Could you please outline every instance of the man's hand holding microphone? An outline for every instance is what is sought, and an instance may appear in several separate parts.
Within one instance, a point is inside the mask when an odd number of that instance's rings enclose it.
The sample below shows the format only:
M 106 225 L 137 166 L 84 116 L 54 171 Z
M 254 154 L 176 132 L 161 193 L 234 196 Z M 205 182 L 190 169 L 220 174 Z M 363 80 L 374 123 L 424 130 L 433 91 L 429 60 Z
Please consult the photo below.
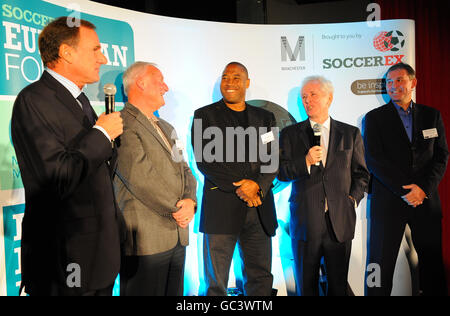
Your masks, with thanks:
M 109 114 L 103 113 L 101 114 L 95 124 L 96 125 L 102 127 L 109 136 L 111 140 L 112 141 L 123 133 L 123 120 L 122 120 L 120 112 L 113 112 Z
M 318 145 L 311 147 L 306 156 L 306 161 L 307 167 L 309 167 L 313 165 L 319 165 L 321 160 L 323 159 L 323 148 L 320 146 L 316 146 Z
M 117 91 L 115 85 L 111 83 L 106 83 L 103 89 L 105 94 L 105 112 L 101 114 L 95 124 L 97 126 L 99 126 L 109 135 L 111 142 L 123 133 L 123 121 L 120 112 L 115 112 L 115 95 Z

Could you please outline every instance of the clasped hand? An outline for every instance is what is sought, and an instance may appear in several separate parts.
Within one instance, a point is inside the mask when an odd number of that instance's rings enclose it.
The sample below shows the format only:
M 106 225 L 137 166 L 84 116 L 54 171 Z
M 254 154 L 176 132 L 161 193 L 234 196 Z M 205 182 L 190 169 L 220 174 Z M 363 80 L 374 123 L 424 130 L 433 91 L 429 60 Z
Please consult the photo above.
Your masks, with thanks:
M 243 180 L 236 182 L 233 183 L 234 187 L 235 186 L 239 188 L 235 191 L 239 198 L 246 202 L 248 207 L 256 207 L 262 204 L 261 198 L 258 194 L 260 187 L 255 181 L 247 179 L 243 179 Z
M 411 184 L 407 185 L 404 185 L 403 187 L 404 189 L 408 189 L 412 190 L 401 198 L 409 205 L 413 207 L 417 207 L 417 206 L 422 204 L 424 199 L 426 198 L 426 194 L 425 193 L 420 187 L 415 184 Z
M 189 199 L 184 199 L 177 202 L 176 207 L 178 207 L 179 208 L 177 212 L 173 213 L 172 216 L 175 220 L 178 226 L 182 228 L 186 228 L 192 220 L 194 218 L 195 212 L 195 203 L 193 200 Z

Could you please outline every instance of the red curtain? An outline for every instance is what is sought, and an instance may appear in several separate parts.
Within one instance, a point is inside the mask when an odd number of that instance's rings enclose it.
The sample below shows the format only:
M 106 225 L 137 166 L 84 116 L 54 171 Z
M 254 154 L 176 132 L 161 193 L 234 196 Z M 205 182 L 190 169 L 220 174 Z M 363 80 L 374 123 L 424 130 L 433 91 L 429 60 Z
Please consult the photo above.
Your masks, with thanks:
M 376 0 L 381 8 L 381 19 L 410 19 L 415 20 L 416 64 L 418 83 L 416 94 L 417 102 L 434 107 L 441 112 L 446 129 L 447 142 L 450 142 L 450 23 L 448 17 L 450 13 L 450 1 L 418 0 Z M 447 282 L 450 294 L 450 174 L 449 167 L 439 187 L 443 213 L 443 221 L 442 225 L 443 231 L 443 249 L 444 259 L 447 275 Z

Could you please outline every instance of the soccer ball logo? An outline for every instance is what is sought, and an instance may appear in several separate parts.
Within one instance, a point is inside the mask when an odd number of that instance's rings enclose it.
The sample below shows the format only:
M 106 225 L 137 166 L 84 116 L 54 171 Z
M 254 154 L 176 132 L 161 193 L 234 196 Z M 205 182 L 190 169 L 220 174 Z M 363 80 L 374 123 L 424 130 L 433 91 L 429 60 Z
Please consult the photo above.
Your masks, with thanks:
M 404 35 L 400 31 L 396 30 L 397 31 L 384 32 L 386 31 L 379 32 L 375 37 L 373 41 L 374 47 L 381 52 L 392 51 L 394 52 L 399 50 L 404 47 L 405 42 Z

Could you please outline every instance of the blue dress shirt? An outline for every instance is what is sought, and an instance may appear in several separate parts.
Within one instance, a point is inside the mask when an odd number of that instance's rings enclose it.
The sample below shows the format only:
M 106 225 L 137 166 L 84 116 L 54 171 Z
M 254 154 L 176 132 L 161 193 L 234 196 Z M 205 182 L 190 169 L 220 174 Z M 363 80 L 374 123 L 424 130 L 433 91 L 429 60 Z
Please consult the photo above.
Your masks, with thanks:
M 393 103 L 395 107 L 396 108 L 402 122 L 410 142 L 412 141 L 412 126 L 413 122 L 412 111 L 413 103 L 412 100 L 409 106 L 406 111 L 401 107 L 394 102 Z

